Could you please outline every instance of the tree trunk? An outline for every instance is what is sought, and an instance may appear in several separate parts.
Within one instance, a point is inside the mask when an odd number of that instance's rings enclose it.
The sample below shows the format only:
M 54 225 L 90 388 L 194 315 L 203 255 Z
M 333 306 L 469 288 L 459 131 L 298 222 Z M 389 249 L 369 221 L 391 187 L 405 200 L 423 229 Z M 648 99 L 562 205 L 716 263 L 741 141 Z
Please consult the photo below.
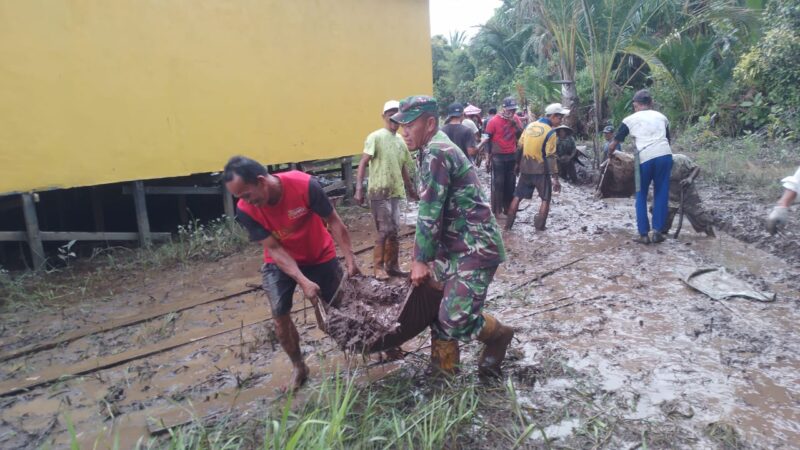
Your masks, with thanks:
M 564 118 L 564 124 L 573 129 L 575 133 L 583 133 L 580 129 L 580 123 L 578 110 L 579 102 L 577 91 L 574 81 L 562 84 L 561 88 L 562 94 L 562 104 L 565 108 L 570 109 L 570 114 Z

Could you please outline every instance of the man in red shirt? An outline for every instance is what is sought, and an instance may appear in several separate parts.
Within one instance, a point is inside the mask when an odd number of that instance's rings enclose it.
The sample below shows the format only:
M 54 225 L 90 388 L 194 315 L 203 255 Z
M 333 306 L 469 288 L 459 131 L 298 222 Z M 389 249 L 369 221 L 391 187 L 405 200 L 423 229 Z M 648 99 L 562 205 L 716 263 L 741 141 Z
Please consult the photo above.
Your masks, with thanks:
M 229 192 L 239 199 L 237 219 L 248 232 L 251 241 L 260 243 L 264 250 L 264 264 L 262 268 L 263 288 L 270 302 L 277 336 L 282 347 L 289 357 L 294 367 L 289 389 L 296 390 L 307 380 L 309 371 L 301 352 L 298 332 L 290 317 L 294 290 L 298 284 L 306 298 L 331 302 L 342 278 L 342 269 L 336 255 L 334 239 L 342 250 L 349 276 L 359 274 L 347 229 L 316 179 L 298 170 L 268 175 L 264 166 L 255 160 L 241 156 L 235 156 L 229 160 L 224 169 L 223 180 Z
M 485 130 L 486 136 L 478 147 L 484 147 L 487 143 L 491 143 L 490 150 L 491 155 L 490 159 L 492 180 L 491 187 L 491 203 L 492 211 L 496 216 L 501 213 L 507 214 L 509 206 L 513 198 L 516 181 L 515 171 L 517 142 L 523 130 L 522 123 L 515 113 L 517 109 L 517 103 L 513 97 L 508 97 L 503 100 L 503 108 L 500 114 L 495 115 L 489 120 Z

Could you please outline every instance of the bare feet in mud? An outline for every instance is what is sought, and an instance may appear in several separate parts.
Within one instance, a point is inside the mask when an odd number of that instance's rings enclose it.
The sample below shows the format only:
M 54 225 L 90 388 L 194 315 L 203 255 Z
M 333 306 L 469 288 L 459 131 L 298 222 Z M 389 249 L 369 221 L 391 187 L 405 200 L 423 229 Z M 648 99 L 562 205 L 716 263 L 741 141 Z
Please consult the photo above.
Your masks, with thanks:
M 292 372 L 291 381 L 282 389 L 284 393 L 293 393 L 300 389 L 303 385 L 307 382 L 310 370 L 307 365 L 303 362 L 301 366 L 294 365 Z

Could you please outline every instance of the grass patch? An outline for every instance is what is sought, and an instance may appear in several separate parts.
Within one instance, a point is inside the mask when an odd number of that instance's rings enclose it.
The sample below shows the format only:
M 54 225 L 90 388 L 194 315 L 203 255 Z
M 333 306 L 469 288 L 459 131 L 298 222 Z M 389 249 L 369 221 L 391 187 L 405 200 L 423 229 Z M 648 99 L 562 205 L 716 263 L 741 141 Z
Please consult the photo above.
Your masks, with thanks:
M 710 182 L 755 194 L 761 200 L 773 202 L 782 194 L 781 179 L 792 174 L 800 162 L 800 153 L 792 143 L 787 141 L 771 141 L 756 135 L 752 135 L 739 138 L 730 138 L 718 137 L 709 132 L 691 128 L 680 136 L 674 146 L 673 152 L 684 153 L 693 158 L 702 170 L 700 177 Z
M 41 309 L 61 303 L 76 296 L 83 297 L 99 282 L 130 273 L 151 270 L 161 270 L 197 262 L 216 261 L 242 250 L 248 245 L 247 233 L 232 219 L 222 217 L 203 224 L 196 221 L 185 227 L 179 227 L 176 235 L 171 241 L 146 248 L 113 247 L 97 249 L 90 258 L 64 261 L 65 265 L 61 268 L 36 273 L 32 272 L 12 273 L 0 268 L 0 307 L 6 310 L 17 310 L 21 308 Z
M 490 385 L 481 384 L 471 375 L 464 375 L 451 380 L 430 379 L 415 369 L 405 368 L 383 380 L 364 385 L 347 376 L 338 373 L 327 376 L 317 385 L 305 388 L 298 398 L 288 397 L 271 407 L 257 419 L 244 423 L 233 423 L 229 417 L 213 425 L 204 425 L 198 420 L 188 426 L 172 430 L 163 437 L 140 442 L 138 449 L 168 448 L 174 450 L 193 448 L 217 449 L 230 448 L 297 449 L 374 449 L 525 448 L 529 436 L 538 429 L 517 406 L 516 392 L 511 381 L 494 383 Z

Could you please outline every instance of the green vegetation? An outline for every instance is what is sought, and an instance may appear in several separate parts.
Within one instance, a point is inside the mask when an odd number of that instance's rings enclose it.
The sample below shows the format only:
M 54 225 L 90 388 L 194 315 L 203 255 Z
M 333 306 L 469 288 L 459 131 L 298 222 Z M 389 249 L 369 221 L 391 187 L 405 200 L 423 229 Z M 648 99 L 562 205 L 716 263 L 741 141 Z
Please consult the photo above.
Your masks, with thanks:
M 589 373 L 577 371 L 567 365 L 558 351 L 544 350 L 537 364 L 516 369 L 514 377 L 500 382 L 485 384 L 466 373 L 447 381 L 428 377 L 412 362 L 398 372 L 382 380 L 364 384 L 340 373 L 323 377 L 318 385 L 309 386 L 300 391 L 301 398 L 288 397 L 243 421 L 230 416 L 209 424 L 197 419 L 185 427 L 172 429 L 164 436 L 140 440 L 137 449 L 230 449 L 237 448 L 290 449 L 347 449 L 536 448 L 624 448 L 636 442 L 643 448 L 687 447 L 699 437 L 671 423 L 627 418 L 641 407 L 637 396 L 605 391 Z M 711 440 L 728 444 L 735 438 L 719 430 L 709 429 L 705 433 Z
M 212 426 L 205 426 L 197 420 L 187 427 L 170 430 L 169 436 L 140 443 L 139 448 L 162 448 L 179 449 L 200 448 L 217 449 L 240 448 L 289 449 L 400 448 L 433 449 L 461 447 L 475 437 L 479 406 L 478 388 L 474 384 L 456 381 L 435 386 L 414 386 L 414 379 L 406 374 L 391 377 L 381 382 L 358 387 L 355 380 L 338 373 L 324 378 L 318 386 L 308 388 L 307 399 L 297 400 L 290 396 L 269 410 L 264 417 L 244 424 L 224 420 Z
M 681 134 L 672 145 L 675 153 L 684 153 L 692 157 L 703 170 L 701 178 L 719 185 L 733 188 L 754 194 L 757 198 L 766 203 L 770 203 L 780 196 L 783 190 L 779 180 L 796 170 L 798 162 L 798 153 L 794 143 L 783 140 L 765 141 L 760 135 L 747 135 L 740 138 L 723 137 L 707 126 L 707 118 L 702 118 L 698 123 Z
M 231 219 L 222 217 L 204 224 L 194 221 L 187 226 L 178 228 L 177 236 L 169 242 L 146 248 L 132 249 L 125 247 L 98 248 L 90 258 L 75 260 L 68 247 L 62 254 L 65 267 L 42 273 L 31 272 L 12 274 L 0 268 L 0 308 L 41 308 L 65 301 L 76 296 L 84 297 L 98 282 L 108 281 L 109 276 L 123 276 L 134 272 L 168 268 L 203 261 L 215 261 L 242 250 L 248 243 L 246 234 L 242 228 Z
M 726 137 L 754 133 L 782 139 L 797 140 L 800 129 L 800 31 L 800 0 L 766 2 L 759 0 L 716 0 L 697 2 L 666 0 L 506 0 L 469 43 L 462 34 L 432 37 L 434 92 L 444 106 L 453 101 L 470 102 L 484 108 L 499 105 L 502 98 L 512 94 L 538 114 L 547 103 L 557 100 L 576 111 L 568 120 L 587 136 L 609 122 L 616 124 L 630 111 L 630 98 L 635 89 L 651 88 L 659 108 L 670 118 L 675 129 L 690 126 L 705 118 L 710 129 Z

